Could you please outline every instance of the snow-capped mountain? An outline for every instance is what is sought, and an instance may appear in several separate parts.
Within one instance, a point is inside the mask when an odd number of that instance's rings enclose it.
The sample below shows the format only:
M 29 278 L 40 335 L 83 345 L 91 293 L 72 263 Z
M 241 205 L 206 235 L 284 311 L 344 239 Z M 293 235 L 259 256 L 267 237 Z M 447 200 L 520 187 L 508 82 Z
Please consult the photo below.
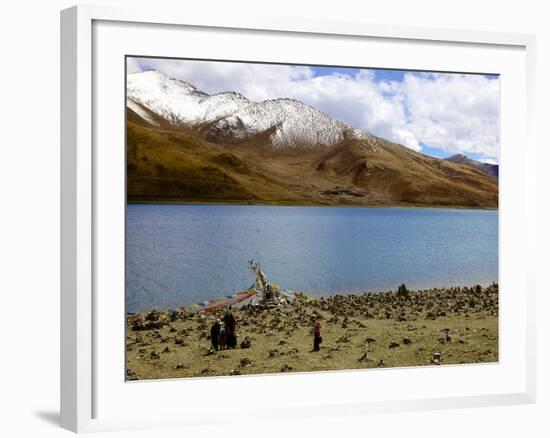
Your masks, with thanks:
M 295 99 L 277 99 L 254 102 L 236 92 L 227 92 L 210 95 L 183 81 L 170 78 L 156 71 L 150 71 L 127 75 L 127 106 L 150 123 L 157 124 L 145 109 L 173 124 L 204 128 L 207 137 L 219 140 L 236 141 L 245 140 L 259 134 L 267 133 L 270 145 L 276 149 L 287 149 L 299 146 L 305 148 L 334 146 L 348 139 L 372 140 L 371 135 L 334 119 L 315 108 Z M 367 140 L 366 144 L 373 143 Z
M 173 123 L 181 123 L 193 125 L 209 122 L 231 114 L 249 105 L 250 101 L 240 94 L 232 92 L 209 95 L 202 92 L 186 82 L 170 78 L 156 71 L 148 71 L 142 73 L 130 74 L 127 78 L 127 99 L 130 105 L 137 103 L 159 116 Z
M 441 206 L 498 207 L 498 179 L 473 167 L 427 156 L 347 125 L 300 101 L 284 98 L 255 102 L 238 93 L 232 92 L 209 94 L 184 81 L 172 79 L 158 72 L 151 71 L 127 75 L 127 174 L 128 200 L 140 202 L 210 202 L 282 205 Z

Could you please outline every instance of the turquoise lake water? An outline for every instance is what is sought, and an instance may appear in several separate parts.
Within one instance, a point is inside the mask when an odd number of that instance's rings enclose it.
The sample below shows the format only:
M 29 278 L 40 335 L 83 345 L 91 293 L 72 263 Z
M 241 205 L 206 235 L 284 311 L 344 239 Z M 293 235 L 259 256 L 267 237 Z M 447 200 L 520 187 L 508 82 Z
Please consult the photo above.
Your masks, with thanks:
M 491 283 L 498 280 L 498 211 L 451 209 L 359 208 L 200 205 L 146 205 L 134 204 L 127 207 L 126 296 L 128 312 L 189 304 L 248 288 L 255 278 L 247 269 L 247 260 L 259 259 L 269 280 L 285 288 L 304 291 L 313 295 L 390 290 L 404 282 L 410 289 Z

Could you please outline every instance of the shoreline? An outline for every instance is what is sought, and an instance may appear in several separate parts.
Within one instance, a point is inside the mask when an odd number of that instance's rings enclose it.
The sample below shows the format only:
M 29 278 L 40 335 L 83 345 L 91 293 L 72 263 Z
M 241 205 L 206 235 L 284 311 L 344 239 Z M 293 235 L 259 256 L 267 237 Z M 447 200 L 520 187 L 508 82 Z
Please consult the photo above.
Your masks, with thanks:
M 245 305 L 232 309 L 237 322 L 237 348 L 217 351 L 210 349 L 210 328 L 215 319 L 223 317 L 223 309 L 206 313 L 176 314 L 154 311 L 137 313 L 127 319 L 126 355 L 127 359 L 127 380 L 148 380 L 153 379 L 312 371 L 419 366 L 426 365 L 483 363 L 498 362 L 498 284 L 494 283 L 486 287 L 479 286 L 429 289 L 415 291 L 387 292 L 322 296 L 317 298 L 297 299 L 285 306 L 260 310 Z M 312 327 L 316 320 L 320 321 L 323 341 L 319 352 L 312 352 Z
M 385 290 L 375 289 L 371 290 L 365 289 L 365 290 L 354 292 L 340 291 L 342 292 L 330 292 L 315 294 L 314 296 L 311 292 L 300 291 L 310 298 L 316 300 L 323 298 L 327 298 L 339 296 L 356 296 L 360 297 L 369 294 L 390 294 L 396 292 L 393 290 Z M 148 313 L 152 311 L 157 311 L 162 312 L 171 309 L 176 309 L 182 306 L 193 304 L 191 303 L 183 303 L 179 305 L 157 306 L 153 306 L 134 311 L 127 311 L 126 314 L 127 317 Z M 463 286 L 436 286 L 434 287 L 418 288 L 411 291 L 414 292 L 422 292 L 436 290 L 442 290 L 460 288 Z M 489 283 L 478 283 L 483 289 L 490 287 L 491 285 L 498 284 L 498 281 L 493 281 Z M 205 298 L 201 301 L 205 301 L 209 298 Z M 240 305 L 246 305 L 246 301 L 244 303 Z
M 178 205 L 201 206 L 252 206 L 261 207 L 265 206 L 272 207 L 312 207 L 335 208 L 359 208 L 380 209 L 384 208 L 399 209 L 425 209 L 448 210 L 477 210 L 498 211 L 500 207 L 478 207 L 472 206 L 424 204 L 388 204 L 370 205 L 348 204 L 324 204 L 312 202 L 311 203 L 303 202 L 299 204 L 289 204 L 273 202 L 265 202 L 245 203 L 242 201 L 207 202 L 209 201 L 131 201 L 127 200 L 126 205 Z

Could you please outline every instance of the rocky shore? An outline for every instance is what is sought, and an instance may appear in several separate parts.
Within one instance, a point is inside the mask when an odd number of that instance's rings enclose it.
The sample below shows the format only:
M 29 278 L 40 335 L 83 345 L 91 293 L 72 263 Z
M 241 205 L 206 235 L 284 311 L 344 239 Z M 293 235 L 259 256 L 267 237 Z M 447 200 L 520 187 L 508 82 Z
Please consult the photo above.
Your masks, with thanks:
M 209 340 L 210 328 L 216 318 L 221 318 L 224 310 L 190 314 L 153 311 L 130 316 L 127 321 L 127 380 L 135 380 L 290 372 L 319 371 L 367 368 L 482 363 L 498 362 L 498 284 L 484 286 L 409 291 L 403 284 L 397 291 L 377 293 L 336 295 L 310 299 L 298 299 L 286 305 L 268 309 L 257 309 L 246 305 L 232 310 L 237 322 L 237 348 L 214 351 Z M 312 352 L 314 323 L 318 320 L 321 324 L 322 344 L 319 352 Z

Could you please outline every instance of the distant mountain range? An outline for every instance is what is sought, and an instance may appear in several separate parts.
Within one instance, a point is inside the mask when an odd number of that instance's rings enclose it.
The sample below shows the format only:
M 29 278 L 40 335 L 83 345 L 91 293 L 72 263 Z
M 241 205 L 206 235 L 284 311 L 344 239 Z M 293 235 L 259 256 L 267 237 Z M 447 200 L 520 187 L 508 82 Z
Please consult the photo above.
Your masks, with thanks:
M 466 165 L 479 170 L 489 175 L 494 177 L 498 177 L 499 173 L 499 166 L 495 164 L 485 163 L 474 160 L 469 158 L 463 154 L 457 154 L 452 156 L 445 159 L 447 161 L 458 164 Z
M 217 202 L 292 205 L 435 206 L 451 206 L 496 208 L 498 204 L 498 169 L 493 173 L 487 165 L 467 158 L 461 161 L 456 156 L 445 160 L 429 157 L 345 124 L 302 102 L 292 99 L 277 99 L 254 102 L 235 92 L 207 94 L 188 83 L 168 77 L 158 72 L 151 71 L 127 75 L 127 194 L 129 202 Z

